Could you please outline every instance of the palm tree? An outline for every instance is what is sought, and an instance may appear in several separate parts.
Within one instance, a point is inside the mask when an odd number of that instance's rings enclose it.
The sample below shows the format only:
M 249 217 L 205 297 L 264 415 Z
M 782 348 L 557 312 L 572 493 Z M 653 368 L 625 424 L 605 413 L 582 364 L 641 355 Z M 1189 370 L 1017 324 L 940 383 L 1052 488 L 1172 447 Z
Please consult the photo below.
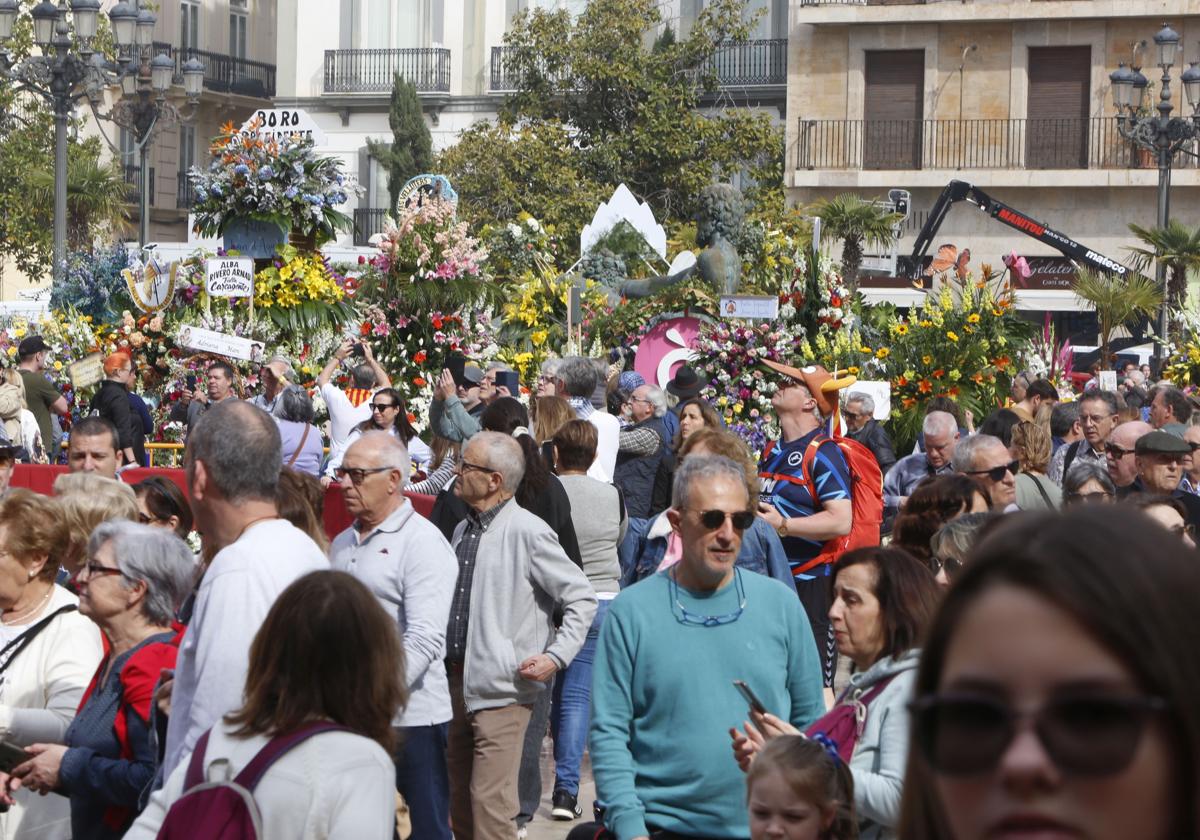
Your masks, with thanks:
M 1162 292 L 1154 281 L 1144 276 L 1131 272 L 1123 278 L 1110 273 L 1079 267 L 1076 271 L 1075 293 L 1078 297 L 1092 305 L 1096 312 L 1099 324 L 1101 355 L 1101 364 L 1107 366 L 1110 361 L 1110 342 L 1112 334 L 1119 326 L 1126 325 L 1143 316 L 1152 316 L 1162 304 L 1163 297 Z
M 830 199 L 820 200 L 809 211 L 821 219 L 821 240 L 840 239 L 843 245 L 842 260 L 843 279 L 851 292 L 855 289 L 865 247 L 888 247 L 894 238 L 893 228 L 900 218 L 897 214 L 887 211 L 882 204 L 872 200 L 867 200 L 853 194 L 843 194 Z
M 1170 220 L 1166 227 L 1144 228 L 1135 224 L 1129 224 L 1129 230 L 1149 247 L 1132 247 L 1127 249 L 1131 254 L 1133 266 L 1138 271 L 1146 271 L 1153 260 L 1161 261 L 1167 267 L 1167 299 L 1172 309 L 1180 309 L 1186 302 L 1189 271 L 1200 271 L 1200 226 L 1193 230 L 1175 220 Z
M 129 188 L 114 163 L 101 161 L 96 151 L 83 145 L 70 148 L 67 170 L 68 248 L 72 250 L 89 250 L 94 234 L 106 229 L 118 234 L 126 225 Z M 39 170 L 30 174 L 33 187 L 31 199 L 46 208 L 53 208 L 54 175 L 52 171 Z

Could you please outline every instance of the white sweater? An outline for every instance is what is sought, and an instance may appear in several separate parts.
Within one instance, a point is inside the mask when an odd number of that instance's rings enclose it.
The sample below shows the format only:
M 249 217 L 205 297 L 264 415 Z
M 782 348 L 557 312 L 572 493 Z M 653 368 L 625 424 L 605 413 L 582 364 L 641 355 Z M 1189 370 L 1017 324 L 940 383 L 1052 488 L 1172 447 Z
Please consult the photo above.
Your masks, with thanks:
M 0 683 L 0 738 L 25 746 L 35 743 L 61 743 L 66 730 L 74 718 L 82 696 L 93 676 L 103 654 L 100 631 L 93 622 L 74 611 L 57 616 L 8 666 Z M 39 840 L 56 840 L 71 836 L 69 799 L 55 794 L 44 796 L 22 789 L 15 794 L 16 804 L 0 816 L 0 839 L 35 838 Z M 77 596 L 56 585 L 46 608 L 31 622 L 31 626 L 61 607 L 78 603 Z
M 343 731 L 318 734 L 290 750 L 270 767 L 253 793 L 263 820 L 262 840 L 387 840 L 393 837 L 395 810 L 395 767 L 383 747 L 365 737 Z M 213 729 L 205 754 L 206 781 L 225 779 L 222 769 L 212 767 L 219 760 L 229 761 L 230 780 L 269 742 L 263 735 L 237 740 L 228 734 L 230 727 L 224 724 Z M 154 840 L 170 807 L 181 795 L 190 755 L 171 774 L 163 788 L 153 794 L 144 812 L 125 835 L 125 840 Z

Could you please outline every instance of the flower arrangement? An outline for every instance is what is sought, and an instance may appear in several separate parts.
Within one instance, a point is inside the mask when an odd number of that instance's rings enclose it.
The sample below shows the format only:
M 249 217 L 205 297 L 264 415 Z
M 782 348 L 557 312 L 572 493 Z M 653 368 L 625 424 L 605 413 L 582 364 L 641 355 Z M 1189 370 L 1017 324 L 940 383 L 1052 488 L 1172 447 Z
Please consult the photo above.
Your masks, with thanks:
M 242 132 L 230 122 L 223 125 L 210 147 L 211 161 L 206 170 L 194 166 L 189 172 L 189 181 L 195 193 L 195 231 L 208 236 L 219 236 L 233 219 L 252 219 L 271 223 L 285 231 L 290 229 L 304 236 L 314 236 L 318 243 L 331 239 L 340 231 L 351 230 L 351 218 L 335 208 L 344 203 L 357 188 L 353 181 L 342 174 L 338 158 L 316 155 L 311 139 L 286 136 L 264 140 L 252 131 Z
M 102 321 L 115 319 L 122 310 L 133 306 L 127 286 L 121 274 L 122 270 L 130 266 L 130 256 L 124 244 L 117 243 L 108 247 L 98 248 L 93 252 L 81 251 L 68 254 L 65 276 L 54 284 L 51 291 L 50 307 L 56 310 L 71 308 Z
M 318 252 L 300 252 L 290 244 L 278 247 L 276 259 L 255 274 L 254 301 L 278 327 L 295 331 L 312 330 L 325 323 L 338 327 L 353 319 L 353 310 L 345 300 L 347 293 L 347 279 L 333 270 L 327 259 Z
M 768 440 L 778 437 L 779 431 L 771 406 L 771 398 L 777 389 L 774 375 L 760 363 L 765 359 L 793 364 L 796 343 L 802 338 L 791 326 L 780 323 L 751 323 L 740 321 L 707 324 L 697 339 L 692 365 L 707 383 L 700 395 L 714 404 L 729 429 L 743 438 L 756 455 L 762 452 Z

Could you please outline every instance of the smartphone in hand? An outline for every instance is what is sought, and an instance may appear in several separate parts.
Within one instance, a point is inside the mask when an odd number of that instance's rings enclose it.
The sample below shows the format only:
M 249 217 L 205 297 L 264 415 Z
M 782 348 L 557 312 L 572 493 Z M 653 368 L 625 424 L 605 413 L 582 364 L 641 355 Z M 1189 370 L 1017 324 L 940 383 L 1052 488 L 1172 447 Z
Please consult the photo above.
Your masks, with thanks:
M 497 370 L 495 376 L 495 383 L 497 387 L 506 387 L 510 395 L 515 397 L 519 395 L 519 376 L 517 372 L 513 371 L 507 371 Z
M 746 701 L 752 711 L 764 715 L 769 712 L 759 699 L 743 680 L 734 680 L 733 684 Z

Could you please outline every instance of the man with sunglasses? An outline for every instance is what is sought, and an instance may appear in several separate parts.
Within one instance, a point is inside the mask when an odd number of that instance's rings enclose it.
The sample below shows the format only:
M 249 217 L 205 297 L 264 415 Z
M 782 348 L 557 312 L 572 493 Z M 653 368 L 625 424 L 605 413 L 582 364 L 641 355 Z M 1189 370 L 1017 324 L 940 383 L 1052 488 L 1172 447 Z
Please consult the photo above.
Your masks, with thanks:
M 740 679 L 767 709 L 803 729 L 824 712 L 820 662 L 805 612 L 786 587 L 763 576 L 734 568 L 744 531 L 755 517 L 741 466 L 726 457 L 690 454 L 676 473 L 668 518 L 682 548 L 679 562 L 622 591 L 613 601 L 599 635 L 593 673 L 592 719 L 589 745 L 598 798 L 604 805 L 604 833 L 598 827 L 576 828 L 581 835 L 626 840 L 662 835 L 674 838 L 743 838 L 749 836 L 743 777 L 729 756 L 728 733 L 749 718 L 747 701 L 733 683 Z
M 1168 496 L 1179 501 L 1186 511 L 1188 524 L 1195 528 L 1200 525 L 1200 498 L 1179 488 L 1185 465 L 1190 463 L 1192 455 L 1190 444 L 1173 434 L 1160 430 L 1155 430 L 1139 438 L 1134 445 L 1134 460 L 1138 474 L 1130 488 L 1130 493 L 1148 493 Z
M 1020 466 L 1000 439 L 987 434 L 974 434 L 959 442 L 955 450 L 952 462 L 955 471 L 969 476 L 977 481 L 990 495 L 993 511 L 1004 512 L 1015 507 L 1016 489 L 1016 477 Z
M 410 693 L 406 706 L 393 722 L 399 747 L 395 756 L 397 788 L 410 808 L 414 837 L 449 840 L 449 786 L 445 750 L 452 710 L 445 666 L 445 634 L 459 568 L 454 553 L 435 525 L 416 513 L 403 494 L 411 456 L 402 442 L 386 432 L 372 430 L 351 444 L 335 473 L 354 524 L 334 538 L 330 550 L 331 567 L 355 576 L 371 589 L 387 613 L 395 619 L 404 647 L 405 682 Z
M 1116 427 L 1105 444 L 1106 464 L 1109 475 L 1113 482 L 1119 498 L 1129 494 L 1137 477 L 1137 465 L 1134 458 L 1134 451 L 1137 440 L 1154 430 L 1149 424 L 1142 421 L 1129 421 Z
M 1085 393 L 1078 402 L 1078 422 L 1083 438 L 1060 447 L 1054 454 L 1047 474 L 1050 479 L 1061 485 L 1071 465 L 1077 461 L 1089 461 L 1105 465 L 1105 443 L 1116 426 L 1119 406 L 1117 395 L 1109 391 L 1092 390 Z
M 480 432 L 468 441 L 458 462 L 454 492 L 470 507 L 466 518 L 457 527 L 451 540 L 458 567 L 446 632 L 446 663 L 453 714 L 447 742 L 451 820 L 456 840 L 516 840 L 517 780 L 525 735 L 534 702 L 582 648 L 597 608 L 597 598 L 590 582 L 563 550 L 554 531 L 542 519 L 520 507 L 513 498 L 525 471 L 525 455 L 514 437 L 496 432 Z M 555 630 L 555 612 L 562 616 Z

